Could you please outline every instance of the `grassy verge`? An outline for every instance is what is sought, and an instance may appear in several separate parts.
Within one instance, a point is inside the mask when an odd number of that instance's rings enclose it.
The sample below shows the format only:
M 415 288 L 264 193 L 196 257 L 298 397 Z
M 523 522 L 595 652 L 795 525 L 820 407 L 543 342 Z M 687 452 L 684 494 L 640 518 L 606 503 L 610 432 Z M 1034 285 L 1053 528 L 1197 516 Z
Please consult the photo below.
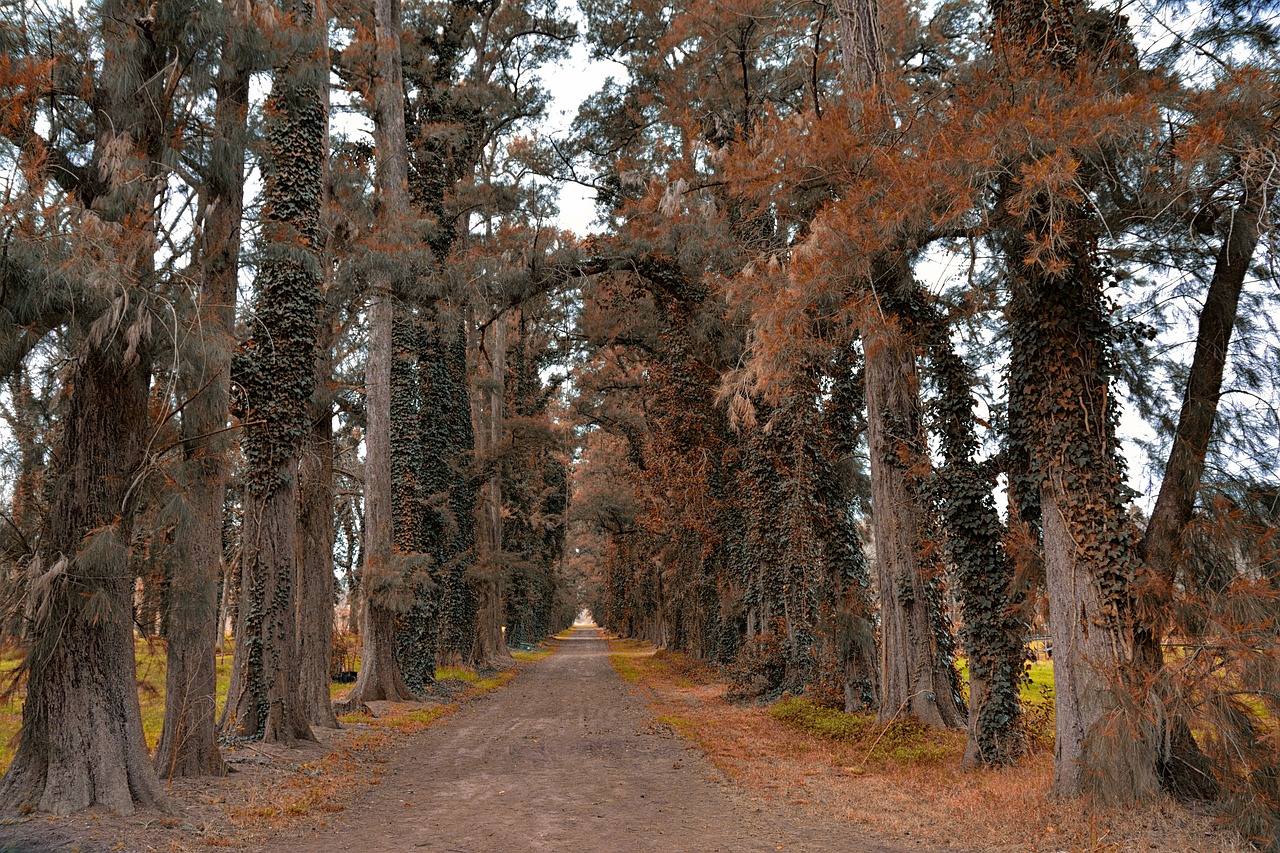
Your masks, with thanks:
M 1053 772 L 1052 727 L 1052 665 L 1034 664 L 1022 695 L 1035 736 L 1033 752 L 1012 768 L 961 770 L 966 738 L 964 731 L 939 731 L 907 719 L 880 726 L 871 714 L 848 714 L 789 695 L 770 705 L 731 703 L 718 673 L 677 653 L 658 651 L 635 641 L 613 640 L 609 660 L 622 678 L 647 689 L 655 722 L 694 742 L 727 777 L 768 802 L 838 817 L 895 846 L 917 849 L 1051 853 L 1194 850 L 1198 853 L 1237 853 L 1249 849 L 1233 834 L 1222 831 L 1212 819 L 1165 799 L 1133 809 L 1083 808 L 1079 801 L 1058 801 L 1050 795 Z
M 167 648 L 165 642 L 155 639 L 136 639 L 135 647 L 139 700 L 148 748 L 154 750 L 158 744 L 163 723 L 167 666 Z M 22 706 L 26 696 L 24 682 L 16 677 L 18 667 L 22 659 L 22 651 L 14 647 L 7 647 L 0 651 L 0 774 L 6 769 L 13 758 L 21 725 Z M 229 683 L 232 655 L 230 651 L 217 655 L 217 693 L 220 703 L 224 701 Z

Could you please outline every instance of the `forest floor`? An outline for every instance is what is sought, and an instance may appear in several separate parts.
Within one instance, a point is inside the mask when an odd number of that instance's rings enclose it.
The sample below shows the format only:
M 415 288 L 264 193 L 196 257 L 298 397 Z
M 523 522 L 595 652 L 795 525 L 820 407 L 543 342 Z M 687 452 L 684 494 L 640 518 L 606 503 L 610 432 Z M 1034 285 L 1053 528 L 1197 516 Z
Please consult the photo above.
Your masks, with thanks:
M 756 793 L 769 808 L 789 807 L 825 820 L 835 819 L 899 850 L 999 853 L 1243 853 L 1256 850 L 1204 809 L 1191 809 L 1166 797 L 1131 808 L 1086 808 L 1080 800 L 1057 800 L 1050 795 L 1053 768 L 1052 667 L 1036 664 L 1023 700 L 1032 733 L 1033 752 L 1008 769 L 962 770 L 965 732 L 934 730 L 908 719 L 877 726 L 873 714 L 844 714 L 800 697 L 784 696 L 772 703 L 731 701 L 723 673 L 683 656 L 631 640 L 612 640 L 612 662 L 621 676 L 646 694 L 651 714 L 695 744 L 736 788 Z
M 771 804 L 729 783 L 695 746 L 653 715 L 645 700 L 610 668 L 608 645 L 597 628 L 580 628 L 559 642 L 556 654 L 533 665 L 521 665 L 514 680 L 497 690 L 494 683 L 469 688 L 459 702 L 373 709 L 379 714 L 338 731 L 320 730 L 321 743 L 290 749 L 248 745 L 226 755 L 238 772 L 222 779 L 174 782 L 172 815 L 151 811 L 125 817 L 92 811 L 63 818 L 36 817 L 18 825 L 0 826 L 0 853 L 100 853 L 107 850 L 184 852 L 213 849 L 321 853 L 325 851 L 471 853 L 589 849 L 617 853 L 653 851 L 842 851 L 846 853 L 894 853 L 846 823 L 804 812 L 788 803 Z
M 1051 747 L 1008 770 L 965 772 L 958 767 L 964 736 L 896 724 L 885 728 L 787 696 L 772 705 L 728 701 L 719 672 L 633 641 L 606 641 L 598 628 L 577 628 L 549 659 L 470 684 L 427 704 L 375 705 L 376 717 L 346 717 L 344 730 L 319 730 L 321 743 L 290 749 L 248 745 L 226 753 L 236 773 L 222 779 L 174 782 L 172 814 L 148 811 L 126 817 L 94 812 L 0 827 L 0 853 L 101 853 L 108 850 L 184 853 L 214 849 L 292 853 L 352 850 L 373 853 L 601 850 L 605 852 L 803 850 L 854 853 L 931 850 L 1060 853 L 1138 851 L 1233 853 L 1251 849 L 1203 815 L 1164 801 L 1140 810 L 1083 813 L 1076 804 L 1050 800 Z

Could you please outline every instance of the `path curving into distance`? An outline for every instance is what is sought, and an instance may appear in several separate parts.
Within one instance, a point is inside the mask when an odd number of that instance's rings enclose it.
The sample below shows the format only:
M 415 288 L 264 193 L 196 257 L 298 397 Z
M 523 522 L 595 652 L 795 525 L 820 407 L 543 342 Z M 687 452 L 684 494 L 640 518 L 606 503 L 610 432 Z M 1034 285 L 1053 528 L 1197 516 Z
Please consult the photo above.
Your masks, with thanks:
M 357 851 L 361 853 L 404 853 L 421 849 L 435 853 L 495 853 L 529 851 L 600 851 L 604 853 L 641 853 L 645 851 L 840 851 L 844 853 L 892 853 L 839 823 L 767 807 L 727 785 L 697 750 L 682 739 L 655 733 L 643 701 L 617 676 L 607 660 L 608 648 L 597 627 L 578 627 L 553 656 L 523 670 L 510 685 L 471 701 L 442 724 L 415 736 L 392 754 L 380 784 L 371 787 L 325 826 L 293 833 L 268 845 L 270 851 Z

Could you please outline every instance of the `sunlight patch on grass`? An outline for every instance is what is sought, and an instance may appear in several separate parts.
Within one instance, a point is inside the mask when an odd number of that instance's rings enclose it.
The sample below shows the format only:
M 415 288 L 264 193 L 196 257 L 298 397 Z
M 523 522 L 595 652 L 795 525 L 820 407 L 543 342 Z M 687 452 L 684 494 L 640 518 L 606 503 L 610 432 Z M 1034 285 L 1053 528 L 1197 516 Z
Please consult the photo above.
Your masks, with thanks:
M 555 653 L 555 649 L 535 649 L 533 650 L 512 650 L 511 655 L 515 660 L 523 662 L 536 662 L 547 658 Z

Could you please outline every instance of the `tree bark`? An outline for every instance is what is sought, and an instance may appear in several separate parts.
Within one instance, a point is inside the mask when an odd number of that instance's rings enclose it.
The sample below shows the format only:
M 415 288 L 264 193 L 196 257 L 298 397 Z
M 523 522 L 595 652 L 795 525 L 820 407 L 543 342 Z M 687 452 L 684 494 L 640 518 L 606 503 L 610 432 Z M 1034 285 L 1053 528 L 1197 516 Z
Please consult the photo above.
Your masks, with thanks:
M 34 585 L 36 620 L 25 665 L 28 675 L 22 730 L 14 759 L 0 784 L 0 811 L 15 813 L 25 809 L 64 814 L 99 804 L 123 815 L 164 800 L 146 748 L 137 693 L 132 614 L 133 581 L 127 563 L 132 501 L 125 498 L 142 462 L 141 441 L 146 434 L 149 373 L 141 359 L 125 365 L 118 343 L 105 352 L 90 346 L 78 361 L 69 382 L 57 475 L 41 566 L 43 574 Z M 137 321 L 137 308 L 127 319 Z
M 1026 261 L 1030 248 L 1022 228 L 1011 229 L 1005 247 L 1019 276 L 1014 283 L 1010 322 L 1018 369 L 1009 380 L 1025 386 L 1031 475 L 1038 480 L 1054 659 L 1056 725 L 1054 790 L 1059 796 L 1095 795 L 1106 801 L 1127 801 L 1156 793 L 1156 744 L 1147 701 L 1147 687 L 1136 664 L 1136 617 L 1133 585 L 1137 568 L 1132 527 L 1125 506 L 1123 472 L 1114 432 L 1115 406 L 1107 368 L 1109 339 L 1100 278 L 1092 253 L 1090 213 L 1078 208 L 1064 222 L 1053 226 L 1071 242 L 1073 263 L 1054 275 Z M 1050 227 L 1047 216 L 1031 215 L 1031 233 Z
M 1200 314 L 1196 345 L 1179 418 L 1156 503 L 1139 548 L 1152 577 L 1148 599 L 1144 603 L 1145 624 L 1138 636 L 1140 662 L 1170 715 L 1159 720 L 1161 749 L 1158 764 L 1162 784 L 1176 795 L 1205 799 L 1216 797 L 1219 787 L 1185 719 L 1176 712 L 1176 697 L 1163 672 L 1165 663 L 1162 643 L 1168 626 L 1167 612 L 1183 557 L 1182 537 L 1192 518 L 1215 421 L 1230 342 L 1245 278 L 1257 247 L 1264 194 L 1242 177 L 1244 197 L 1228 218 L 1209 288 Z
M 297 466 L 288 459 L 273 472 L 279 484 L 264 493 L 251 487 L 245 491 L 241 590 L 245 591 L 237 634 L 236 660 L 223 717 L 223 729 L 236 738 L 289 745 L 299 740 L 315 741 L 301 698 L 298 661 L 295 586 L 297 559 Z
M 232 0 L 217 90 L 213 150 L 206 179 L 205 219 L 200 256 L 204 291 L 189 334 L 199 343 L 180 370 L 179 395 L 185 402 L 181 424 L 184 449 L 183 487 L 189 516 L 178 528 L 169 610 L 165 718 L 155 761 L 160 778 L 225 774 L 225 768 L 217 744 L 215 635 L 220 631 L 217 592 L 223 552 L 222 533 L 229 441 L 225 429 L 227 423 L 243 199 L 243 170 L 250 70 L 237 64 L 239 28 L 248 25 L 248 10 Z
M 1246 185 L 1240 205 L 1230 215 L 1200 317 L 1195 350 L 1177 426 L 1158 496 L 1141 545 L 1147 565 L 1166 585 L 1173 582 L 1182 553 L 1181 537 L 1192 516 L 1216 416 L 1228 351 L 1244 282 L 1259 239 L 1258 226 L 1265 194 Z
M 324 17 L 309 0 L 299 0 L 275 34 L 289 55 L 278 56 L 266 110 L 267 157 L 264 163 L 264 202 L 262 254 L 257 273 L 253 334 L 236 363 L 245 393 L 246 426 L 242 443 L 246 464 L 240 616 L 230 690 L 221 725 L 233 737 L 289 744 L 297 740 L 314 740 L 301 700 L 297 654 L 297 458 L 312 425 L 310 405 L 315 379 L 317 309 L 320 293 L 320 218 L 327 146 L 327 64 L 323 63 Z
M 27 691 L 18 749 L 0 784 L 0 812 L 35 810 L 66 814 L 97 804 L 127 815 L 138 805 L 161 805 L 165 801 L 146 748 L 138 702 L 132 615 L 133 576 L 127 560 L 135 502 L 144 462 L 143 445 L 149 430 L 151 290 L 154 286 L 156 176 L 165 146 L 170 102 L 157 84 L 167 51 L 161 35 L 138 27 L 148 8 L 144 3 L 110 0 L 103 7 L 101 70 L 93 91 L 95 140 L 89 170 L 102 184 L 81 198 L 93 200 L 79 218 L 75 238 L 89 277 L 85 290 L 88 300 L 81 317 L 71 317 L 67 337 L 73 350 L 63 388 L 62 432 L 46 532 L 40 548 L 41 569 L 32 586 L 34 622 L 26 659 Z
M 491 333 L 487 342 L 483 331 L 477 335 L 477 363 L 484 368 L 478 372 L 479 387 L 473 392 L 473 429 L 476 440 L 476 454 L 480 463 L 493 466 L 492 472 L 480 490 L 476 510 L 476 542 L 475 619 L 470 661 L 474 666 L 488 668 L 497 666 L 510 657 L 502 631 L 504 610 L 501 593 L 502 557 L 502 488 L 500 472 L 494 457 L 499 451 L 504 438 L 504 382 L 507 339 L 507 318 L 501 315 L 487 328 Z
M 881 667 L 879 718 L 884 723 L 905 713 L 933 726 L 957 728 L 965 726 L 965 715 L 958 702 L 950 656 L 940 642 L 946 627 L 939 623 L 941 598 L 935 586 L 941 579 L 926 575 L 924 561 L 931 523 L 908 478 L 908 450 L 918 442 L 920 430 L 918 383 L 914 346 L 896 330 L 874 322 L 863 329 L 872 494 L 872 512 L 881 618 Z
M 361 669 L 357 681 L 346 701 L 403 700 L 410 696 L 395 654 L 395 610 L 389 603 L 389 593 L 400 584 L 394 575 L 391 455 L 391 364 L 393 347 L 394 299 L 397 288 L 397 258 L 388 256 L 370 277 L 369 340 L 365 375 L 367 420 L 365 482 L 366 535 L 364 548 Z M 381 227 L 394 234 L 394 218 L 408 210 L 407 151 L 404 121 L 404 101 L 400 46 L 401 13 L 399 0 L 374 0 L 376 63 L 374 98 L 374 129 L 377 166 L 376 178 Z M 389 255 L 405 248 L 397 240 L 391 239 Z
M 333 482 L 334 471 L 332 417 L 333 346 L 338 331 L 328 309 L 322 311 L 317 338 L 316 389 L 312 402 L 312 427 L 309 440 L 299 463 L 298 544 L 299 577 L 297 627 L 301 703 L 311 725 L 328 728 L 339 727 L 329 692 L 334 618 L 334 537 Z

